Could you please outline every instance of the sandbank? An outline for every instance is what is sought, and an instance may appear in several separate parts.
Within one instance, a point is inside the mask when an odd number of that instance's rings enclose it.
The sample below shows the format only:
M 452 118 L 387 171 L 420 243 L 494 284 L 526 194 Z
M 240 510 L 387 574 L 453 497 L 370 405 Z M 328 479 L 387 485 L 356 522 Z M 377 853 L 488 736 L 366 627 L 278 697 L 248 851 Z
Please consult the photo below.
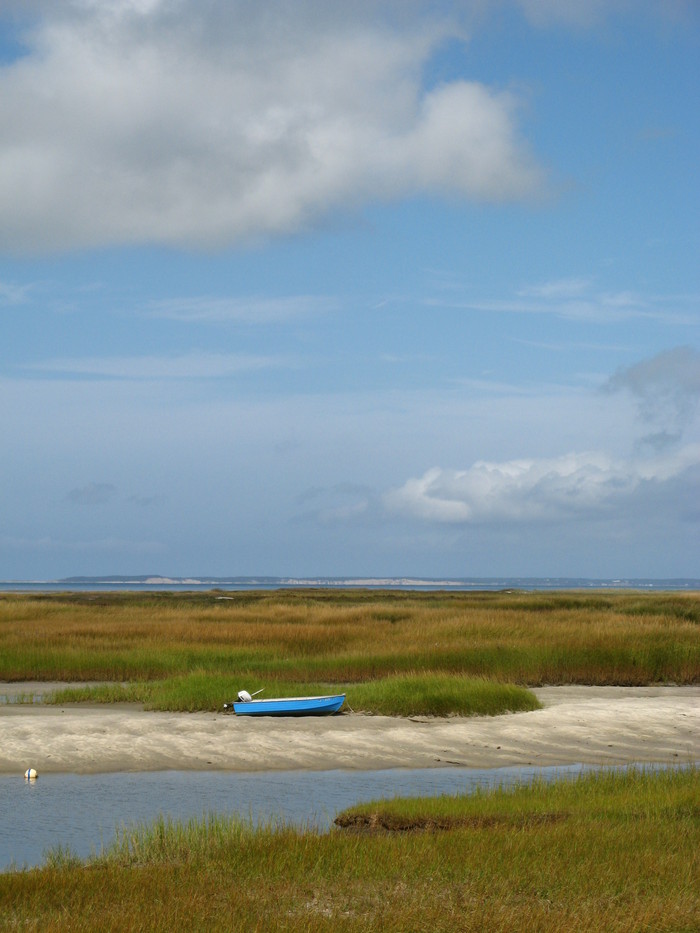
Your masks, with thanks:
M 462 766 L 481 768 L 526 765 L 661 763 L 687 763 L 700 761 L 700 686 L 664 686 L 639 688 L 567 686 L 534 689 L 543 706 L 542 710 L 491 717 L 399 718 L 348 713 L 329 717 L 294 719 L 239 717 L 225 713 L 178 713 L 150 712 L 129 704 L 109 706 L 19 704 L 0 703 L 0 774 L 22 774 L 31 766 L 39 773 L 56 772 L 84 773 L 170 770 L 228 770 L 232 771 L 415 768 Z M 0 684 L 0 696 L 41 694 L 54 684 Z

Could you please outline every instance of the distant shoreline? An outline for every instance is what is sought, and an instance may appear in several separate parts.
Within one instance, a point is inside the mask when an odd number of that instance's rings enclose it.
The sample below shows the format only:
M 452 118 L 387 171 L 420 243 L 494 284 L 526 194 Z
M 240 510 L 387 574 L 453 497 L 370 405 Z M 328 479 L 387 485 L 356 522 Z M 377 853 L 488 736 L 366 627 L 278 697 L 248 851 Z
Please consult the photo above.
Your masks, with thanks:
M 444 577 L 440 578 L 401 576 L 375 577 L 353 577 L 233 576 L 229 577 L 197 576 L 182 577 L 153 574 L 136 575 L 77 576 L 47 580 L 16 580 L 0 581 L 0 592 L 141 591 L 190 591 L 218 589 L 226 591 L 269 590 L 294 588 L 415 590 L 420 591 L 441 590 L 458 592 L 515 590 L 532 591 L 590 590 L 626 590 L 690 592 L 700 591 L 700 578 L 631 578 L 537 577 Z

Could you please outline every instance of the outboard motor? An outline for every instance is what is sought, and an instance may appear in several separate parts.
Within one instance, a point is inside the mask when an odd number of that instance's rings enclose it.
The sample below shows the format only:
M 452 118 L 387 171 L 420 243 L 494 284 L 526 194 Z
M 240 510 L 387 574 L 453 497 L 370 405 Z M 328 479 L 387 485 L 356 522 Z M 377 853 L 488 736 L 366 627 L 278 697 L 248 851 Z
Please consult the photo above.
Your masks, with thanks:
M 251 695 L 247 690 L 242 690 L 237 693 L 237 698 L 239 702 L 249 702 L 253 699 Z

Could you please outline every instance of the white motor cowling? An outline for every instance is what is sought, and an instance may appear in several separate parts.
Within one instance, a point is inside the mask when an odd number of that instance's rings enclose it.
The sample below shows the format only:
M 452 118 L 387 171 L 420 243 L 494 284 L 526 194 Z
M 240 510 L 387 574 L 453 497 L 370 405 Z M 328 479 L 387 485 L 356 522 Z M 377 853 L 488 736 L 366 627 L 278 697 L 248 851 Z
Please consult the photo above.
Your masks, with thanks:
M 242 690 L 237 693 L 237 698 L 239 702 L 250 702 L 252 699 L 251 695 L 247 690 Z

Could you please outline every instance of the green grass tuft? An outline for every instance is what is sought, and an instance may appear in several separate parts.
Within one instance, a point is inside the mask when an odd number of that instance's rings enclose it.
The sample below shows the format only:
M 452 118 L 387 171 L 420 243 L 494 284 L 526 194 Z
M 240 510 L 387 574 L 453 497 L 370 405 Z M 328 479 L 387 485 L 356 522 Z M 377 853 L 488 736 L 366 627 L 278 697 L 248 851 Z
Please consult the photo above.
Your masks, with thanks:
M 346 701 L 355 710 L 387 715 L 415 716 L 420 715 L 440 716 L 457 715 L 465 716 L 482 715 L 497 715 L 507 712 L 523 711 L 539 709 L 541 705 L 534 694 L 524 688 L 478 678 L 432 673 L 404 674 L 349 687 Z

